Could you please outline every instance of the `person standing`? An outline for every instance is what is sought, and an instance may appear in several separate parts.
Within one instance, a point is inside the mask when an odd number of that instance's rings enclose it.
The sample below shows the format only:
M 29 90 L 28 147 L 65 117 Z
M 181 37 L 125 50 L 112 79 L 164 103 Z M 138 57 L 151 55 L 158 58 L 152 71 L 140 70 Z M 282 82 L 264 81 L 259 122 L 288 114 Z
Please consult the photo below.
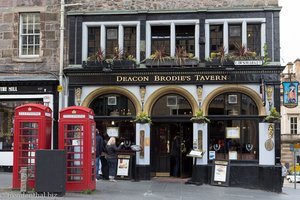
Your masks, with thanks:
M 109 181 L 116 182 L 115 178 L 117 170 L 117 150 L 121 149 L 122 145 L 123 147 L 123 141 L 119 146 L 118 148 L 116 145 L 116 141 L 115 137 L 111 137 L 107 143 L 106 147 L 107 151 L 107 158 L 109 170 Z
M 100 157 L 102 153 L 103 149 L 103 138 L 100 134 L 98 129 L 96 129 L 96 179 L 99 180 L 100 178 L 99 170 L 101 167 L 100 161 Z
M 106 157 L 107 157 L 107 153 L 106 146 L 109 138 L 107 134 L 103 132 L 100 133 L 103 139 L 103 147 L 102 152 L 100 156 L 101 165 L 102 179 L 104 180 L 108 180 L 109 178 L 109 170 L 108 163 Z
M 181 146 L 181 141 L 179 136 L 175 136 L 173 140 L 172 146 L 171 149 L 171 157 L 173 161 L 173 176 L 177 177 L 179 176 L 180 162 Z
M 287 173 L 287 169 L 285 165 L 282 165 L 282 172 L 281 183 L 281 187 L 283 187 L 285 176 L 286 178 Z

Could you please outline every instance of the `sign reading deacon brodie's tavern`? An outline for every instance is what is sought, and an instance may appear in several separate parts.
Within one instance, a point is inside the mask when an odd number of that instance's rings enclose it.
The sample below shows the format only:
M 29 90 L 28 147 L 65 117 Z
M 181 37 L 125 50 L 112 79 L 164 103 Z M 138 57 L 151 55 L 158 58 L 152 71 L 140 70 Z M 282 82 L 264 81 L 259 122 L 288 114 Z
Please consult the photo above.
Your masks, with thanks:
M 116 82 L 121 82 L 125 83 L 136 82 L 150 83 L 159 82 L 188 82 L 207 81 L 226 81 L 229 79 L 228 75 L 151 75 L 145 75 L 129 76 L 123 75 L 125 76 L 118 75 L 120 76 L 116 76 Z

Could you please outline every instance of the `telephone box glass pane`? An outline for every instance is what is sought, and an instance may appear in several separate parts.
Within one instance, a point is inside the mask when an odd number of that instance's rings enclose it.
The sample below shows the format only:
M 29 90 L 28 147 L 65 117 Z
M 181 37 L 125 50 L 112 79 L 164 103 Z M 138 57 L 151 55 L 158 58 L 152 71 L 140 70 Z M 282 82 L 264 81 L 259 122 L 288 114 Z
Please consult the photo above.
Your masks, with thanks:
M 92 146 L 91 144 L 92 159 L 92 166 L 91 164 L 92 170 L 92 181 L 96 180 L 95 179 L 95 126 L 93 123 L 91 130 L 92 128 L 92 135 L 91 140 L 92 144 L 91 142 Z
M 67 156 L 67 181 L 82 181 L 83 179 L 83 142 L 84 128 L 82 124 L 66 124 L 64 127 L 64 143 Z
M 38 125 L 40 125 L 36 122 L 21 122 L 20 127 L 19 142 L 20 140 L 18 147 L 17 147 L 19 151 L 19 170 L 23 167 L 27 167 L 28 169 L 28 179 L 34 179 L 34 174 L 35 174 L 34 170 L 35 162 L 35 150 L 38 149 Z M 19 177 L 20 179 L 20 174 Z

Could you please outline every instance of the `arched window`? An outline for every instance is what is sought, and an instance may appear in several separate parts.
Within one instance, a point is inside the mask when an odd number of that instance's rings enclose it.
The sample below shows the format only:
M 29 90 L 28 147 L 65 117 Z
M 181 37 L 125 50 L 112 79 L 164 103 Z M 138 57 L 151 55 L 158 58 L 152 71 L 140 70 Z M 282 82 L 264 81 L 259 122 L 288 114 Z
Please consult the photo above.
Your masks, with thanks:
M 240 93 L 223 93 L 214 98 L 211 102 L 208 109 L 208 114 L 211 121 L 209 125 L 209 143 L 210 159 L 219 159 L 242 160 L 258 160 L 258 121 L 259 123 L 258 114 L 258 108 L 254 101 L 248 95 Z
M 155 103 L 152 110 L 152 116 L 181 116 L 192 115 L 192 110 L 191 106 L 187 100 L 183 97 L 181 95 L 175 94 L 167 94 L 158 99 Z
M 120 94 L 110 93 L 112 94 L 107 94 L 96 97 L 91 103 L 89 107 L 94 110 L 95 116 L 134 116 L 136 115 L 136 111 L 132 101 L 125 96 Z
M 106 140 L 108 140 L 107 136 L 108 137 L 114 136 L 117 140 L 117 144 L 124 142 L 126 149 L 129 149 L 131 144 L 135 144 L 135 128 L 132 122 L 133 117 L 136 115 L 136 110 L 132 101 L 127 97 L 121 94 L 115 93 L 110 93 L 108 94 L 100 95 L 93 100 L 89 106 L 94 111 L 96 124 L 97 127 L 101 133 L 105 133 L 104 135 Z

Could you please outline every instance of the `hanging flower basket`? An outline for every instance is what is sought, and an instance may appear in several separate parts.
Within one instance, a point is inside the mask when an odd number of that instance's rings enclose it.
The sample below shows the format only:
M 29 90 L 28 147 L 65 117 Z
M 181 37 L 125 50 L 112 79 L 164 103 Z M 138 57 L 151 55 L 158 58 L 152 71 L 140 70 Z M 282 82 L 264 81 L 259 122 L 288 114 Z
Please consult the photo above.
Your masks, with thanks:
M 270 114 L 265 117 L 264 120 L 266 122 L 271 123 L 275 123 L 280 122 L 281 118 L 281 116 L 279 112 L 278 113 L 275 107 L 272 107 L 270 111 Z
M 151 124 L 152 122 L 151 118 L 149 118 L 151 117 L 146 114 L 148 113 L 142 112 L 138 114 L 134 120 L 134 122 L 139 123 L 149 123 Z
M 195 116 L 194 116 L 189 120 L 191 120 L 196 123 L 210 123 L 210 119 L 209 119 L 203 115 L 203 111 L 202 110 L 198 110 L 200 111 L 197 111 Z

